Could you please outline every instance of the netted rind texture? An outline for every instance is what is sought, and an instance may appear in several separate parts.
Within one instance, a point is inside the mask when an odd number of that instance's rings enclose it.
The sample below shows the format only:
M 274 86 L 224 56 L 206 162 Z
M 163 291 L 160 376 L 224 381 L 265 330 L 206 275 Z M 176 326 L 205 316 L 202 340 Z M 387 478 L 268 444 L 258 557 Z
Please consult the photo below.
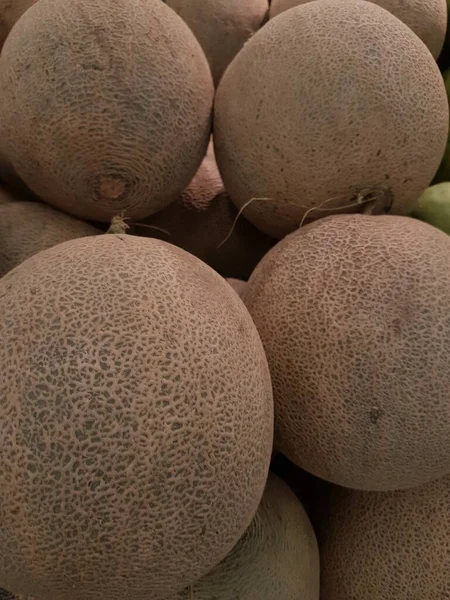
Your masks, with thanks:
M 60 212 L 49 206 L 35 202 L 13 201 L 2 204 L 2 194 L 0 189 L 0 277 L 2 277 L 9 271 L 31 256 L 43 250 L 72 239 L 101 234 L 99 230 L 92 225 Z
M 450 478 L 446 477 L 431 484 L 410 490 L 380 493 L 360 492 L 335 488 L 320 511 L 321 589 L 321 600 L 347 600 L 355 598 L 410 600 L 414 599 L 443 600 L 450 597 L 450 546 L 449 542 L 450 510 Z
M 273 239 L 259 231 L 242 216 L 238 216 L 238 211 L 225 191 L 215 159 L 212 142 L 198 171 L 179 199 L 148 219 L 143 220 L 143 226 L 136 225 L 133 231 L 140 235 L 155 237 L 176 245 L 195 255 L 216 270 L 223 276 L 247 279 L 259 261 L 274 244 Z
M 25 11 L 38 1 L 36 0 L 0 0 L 0 51 L 10 31 L 13 26 Z
M 405 2 L 402 0 L 371 0 L 376 4 L 387 10 L 407 25 L 425 44 L 436 60 L 442 49 L 444 43 L 447 25 L 447 5 L 446 0 L 409 0 Z M 270 19 L 289 9 L 309 1 L 310 0 L 272 0 L 270 7 Z
M 446 146 L 448 126 L 448 103 L 442 77 L 432 55 L 412 30 L 383 8 L 365 0 L 317 0 L 294 8 L 269 21 L 245 46 L 226 71 L 217 90 L 214 119 L 214 139 L 217 162 L 227 191 L 239 209 L 252 200 L 243 213 L 258 228 L 272 236 L 281 237 L 297 228 L 305 217 L 310 220 L 329 215 L 332 208 L 360 212 L 358 200 L 372 192 L 377 199 L 379 210 L 402 215 L 430 183 L 439 165 Z
M 341 215 L 320 220 L 289 235 L 265 256 L 252 275 L 243 297 L 262 338 L 271 371 L 275 401 L 275 446 L 300 467 L 326 480 L 357 489 L 382 490 L 412 487 L 440 477 L 450 472 L 450 237 L 429 225 L 406 217 L 386 216 Z
M 197 583 L 170 600 L 234 600 L 238 599 L 253 600 L 274 600 L 278 598 L 285 600 L 319 600 L 319 555 L 317 542 L 312 526 L 304 509 L 295 495 L 285 483 L 275 475 L 270 474 L 260 506 L 251 524 L 236 546 L 223 562 Z
M 33 256 L 0 280 L 0 437 L 2 441 L 0 503 L 0 585 L 14 593 L 34 596 L 43 600 L 124 600 L 160 599 L 183 589 L 209 572 L 230 552 L 253 519 L 264 490 L 272 448 L 273 404 L 269 371 L 259 335 L 242 301 L 221 277 L 193 256 L 163 241 L 109 234 L 69 241 Z
M 113 0 L 42 0 L 30 8 L 14 27 L 3 48 L 0 60 L 0 153 L 8 158 L 20 178 L 43 200 L 78 217 L 105 222 L 121 212 L 132 218 L 145 217 L 166 206 L 185 188 L 196 172 L 205 153 L 210 133 L 214 88 L 208 64 L 201 47 L 186 24 L 160 0 L 137 0 L 129 3 Z
M 268 15 L 269 7 L 268 0 L 210 0 L 166 0 L 166 3 L 182 17 L 194 33 L 201 45 L 209 62 L 215 85 L 219 83 L 221 77 L 226 68 L 243 46 L 260 28 Z

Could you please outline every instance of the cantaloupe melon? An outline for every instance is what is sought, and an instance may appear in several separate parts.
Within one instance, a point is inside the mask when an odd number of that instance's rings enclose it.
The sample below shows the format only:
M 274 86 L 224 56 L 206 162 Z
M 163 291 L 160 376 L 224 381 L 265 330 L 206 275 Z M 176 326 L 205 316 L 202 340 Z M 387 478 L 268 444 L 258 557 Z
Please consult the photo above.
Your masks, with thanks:
M 387 10 L 411 28 L 411 29 L 425 44 L 436 59 L 439 55 L 443 46 L 445 38 L 447 25 L 447 4 L 446 0 L 409 0 L 406 2 L 403 0 L 371 0 L 371 1 Z M 272 0 L 270 8 L 270 19 L 289 9 L 309 1 L 310 0 Z
M 450 596 L 449 562 L 450 478 L 446 477 L 431 484 L 410 490 L 379 493 L 354 491 L 335 488 L 321 511 L 321 523 L 319 527 L 321 534 L 321 600 L 348 600 L 352 598 L 376 600 L 441 600 Z
M 92 225 L 60 212 L 49 206 L 35 202 L 26 202 L 20 201 L 1 204 L 2 195 L 0 190 L 0 278 L 9 271 L 34 254 L 63 242 L 82 237 L 101 234 L 99 230 Z
M 391 216 L 340 215 L 319 220 L 286 237 L 264 257 L 251 276 L 243 298 L 261 335 L 271 370 L 276 412 L 276 446 L 297 465 L 315 475 L 343 486 L 372 490 L 386 490 L 416 486 L 450 473 L 450 237 L 426 223 L 406 217 Z
M 166 206 L 185 188 L 196 172 L 205 153 L 210 133 L 212 104 L 214 89 L 208 64 L 199 44 L 186 24 L 160 0 L 136 0 L 132 2 L 117 2 L 113 0 L 40 0 L 17 21 L 3 48 L 0 60 L 0 154 L 8 158 L 17 174 L 43 200 L 73 215 L 90 220 L 107 221 L 121 212 L 132 218 L 145 217 Z
M 165 2 L 181 16 L 193 31 L 201 45 L 209 62 L 214 81 L 217 86 L 223 73 L 228 65 L 243 46 L 260 28 L 268 16 L 269 6 L 268 0 L 196 0 L 165 0 Z
M 237 292 L 240 297 L 242 297 L 245 289 L 247 285 L 246 281 L 234 278 L 228 278 L 226 279 L 230 286 Z
M 376 200 L 375 212 L 404 213 L 430 183 L 438 167 L 446 145 L 448 125 L 448 104 L 441 75 L 433 57 L 411 29 L 383 8 L 365 0 L 316 0 L 292 9 L 269 21 L 246 45 L 229 66 L 218 88 L 215 103 L 214 139 L 217 162 L 228 193 L 239 209 L 255 198 L 242 214 L 268 235 L 280 237 L 297 228 L 300 223 L 330 214 L 330 209 L 346 207 L 354 212 L 361 210 L 361 200 Z
M 260 506 L 250 526 L 232 551 L 224 561 L 196 584 L 175 596 L 170 600 L 237 600 L 274 600 L 278 598 L 285 600 L 319 600 L 319 556 L 316 538 L 310 522 L 301 504 L 289 487 L 275 475 L 270 474 Z
M 12 27 L 27 9 L 37 2 L 37 0 L 0 0 L 0 51 Z
M 140 235 L 153 237 L 167 241 L 184 249 L 201 259 L 225 277 L 248 278 L 260 259 L 274 245 L 274 240 L 259 231 L 244 218 L 238 216 L 238 212 L 225 190 L 215 160 L 212 142 L 196 175 L 178 199 L 167 207 L 151 217 L 141 221 L 132 228 L 132 232 Z
M 163 241 L 110 234 L 72 240 L 34 255 L 0 280 L 0 362 L 1 382 L 0 423 L 2 437 L 0 503 L 0 585 L 11 592 L 50 600 L 76 600 L 166 598 L 201 578 L 227 556 L 250 524 L 264 492 L 272 447 L 273 405 L 269 370 L 258 333 L 244 305 L 224 279 L 192 255 Z

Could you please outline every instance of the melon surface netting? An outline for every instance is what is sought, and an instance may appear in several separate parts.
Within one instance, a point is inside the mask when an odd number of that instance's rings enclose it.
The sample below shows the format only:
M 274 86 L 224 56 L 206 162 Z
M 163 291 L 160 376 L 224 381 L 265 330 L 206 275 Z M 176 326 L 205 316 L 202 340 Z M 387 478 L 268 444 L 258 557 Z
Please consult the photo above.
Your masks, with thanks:
M 450 237 L 430 225 L 407 217 L 387 216 L 341 215 L 325 218 L 300 229 L 277 244 L 260 262 L 251 277 L 243 297 L 263 341 L 272 375 L 275 405 L 275 446 L 300 467 L 318 476 L 343 486 L 372 490 L 396 489 L 416 486 L 450 473 Z
M 225 280 L 195 257 L 163 241 L 109 234 L 70 241 L 35 255 L 0 280 L 0 434 L 2 441 L 0 503 L 0 586 L 15 593 L 55 600 L 131 600 L 165 598 L 204 576 L 230 552 L 252 520 L 264 491 L 272 448 L 273 404 L 269 372 L 259 335 L 243 303 Z
M 227 191 L 239 209 L 249 203 L 242 214 L 264 232 L 275 237 L 281 237 L 299 227 L 305 217 L 310 220 L 329 215 L 330 208 L 360 212 L 359 199 L 376 200 L 376 212 L 404 213 L 430 183 L 439 165 L 446 146 L 448 126 L 448 104 L 443 80 L 435 61 L 421 40 L 403 23 L 386 10 L 366 0 L 316 0 L 292 9 L 269 21 L 245 46 L 226 70 L 217 90 L 214 113 L 214 141 L 217 162 Z
M 106 221 L 121 213 L 133 218 L 145 217 L 168 205 L 189 183 L 203 160 L 210 134 L 214 88 L 208 63 L 194 35 L 180 17 L 160 0 L 41 0 L 29 9 L 11 31 L 0 55 L 0 155 L 6 157 L 19 177 L 42 199 L 60 209 L 87 220 Z

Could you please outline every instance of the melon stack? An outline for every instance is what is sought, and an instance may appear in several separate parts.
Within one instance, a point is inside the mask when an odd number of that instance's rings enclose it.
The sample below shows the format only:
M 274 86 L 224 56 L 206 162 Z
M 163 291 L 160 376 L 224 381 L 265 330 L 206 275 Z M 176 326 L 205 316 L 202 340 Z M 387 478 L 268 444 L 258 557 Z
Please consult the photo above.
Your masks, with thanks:
M 431 187 L 448 144 L 449 106 L 442 74 L 450 57 L 446 0 L 230 0 L 43 0 L 0 2 L 0 576 L 0 600 L 442 600 L 450 596 L 450 501 L 450 237 L 446 234 L 450 207 L 446 183 Z

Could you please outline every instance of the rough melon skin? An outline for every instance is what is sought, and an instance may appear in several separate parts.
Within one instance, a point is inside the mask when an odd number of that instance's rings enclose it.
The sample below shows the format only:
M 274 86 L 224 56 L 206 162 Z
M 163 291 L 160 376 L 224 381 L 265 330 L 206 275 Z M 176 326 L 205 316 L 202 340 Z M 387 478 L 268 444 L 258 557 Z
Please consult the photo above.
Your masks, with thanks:
M 315 534 L 306 513 L 298 499 L 285 483 L 275 475 L 270 474 L 263 497 L 257 512 L 250 526 L 232 551 L 222 563 L 191 588 L 175 596 L 170 600 L 234 600 L 240 598 L 247 600 L 274 600 L 279 597 L 285 600 L 319 600 L 319 554 Z
M 450 392 L 450 237 L 430 225 L 407 217 L 387 216 L 339 215 L 320 220 L 286 237 L 264 257 L 252 275 L 243 298 L 260 333 L 270 366 L 274 390 L 276 447 L 300 467 L 322 478 L 347 487 L 372 490 L 389 490 L 417 486 L 450 473 L 450 418 L 448 410 Z
M 371 0 L 376 4 L 387 10 L 407 25 L 425 44 L 436 60 L 442 49 L 445 39 L 447 24 L 447 5 L 446 0 L 409 0 L 406 2 L 399 0 Z M 270 19 L 289 9 L 308 2 L 310 0 L 272 0 L 270 8 Z
M 440 600 L 450 597 L 450 581 L 449 576 L 450 560 L 448 523 L 450 518 L 450 478 L 446 477 L 431 484 L 410 490 L 382 493 L 360 492 L 335 488 L 326 502 L 326 508 L 321 508 L 321 600 L 346 600 L 353 598 L 376 600 L 409 600 L 413 599 Z
M 429 51 L 412 31 L 389 12 L 366 0 L 317 0 L 294 8 L 270 21 L 246 45 L 228 68 L 218 88 L 215 103 L 214 139 L 217 162 L 227 191 L 239 209 L 254 197 L 267 199 L 252 201 L 243 214 L 255 225 L 269 235 L 281 237 L 297 228 L 305 216 L 310 220 L 330 214 L 329 209 L 350 206 L 353 212 L 360 212 L 359 197 L 377 198 L 377 212 L 404 213 L 430 183 L 438 167 L 446 145 L 448 125 L 448 104 L 441 74 Z
M 37 0 L 0 0 L 0 51 L 10 31 L 13 26 L 26 10 L 36 3 Z
M 15 26 L 4 45 L 0 59 L 0 110 L 2 117 L 0 128 L 0 153 L 8 158 L 17 174 L 40 198 L 70 214 L 90 220 L 107 221 L 120 212 L 131 218 L 145 217 L 166 206 L 185 188 L 196 172 L 206 151 L 211 125 L 211 114 L 214 89 L 208 63 L 195 37 L 184 22 L 160 0 L 138 0 L 131 3 L 112 0 L 42 0 L 29 9 Z
M 166 0 L 166 3 L 182 17 L 197 37 L 208 59 L 215 84 L 218 84 L 223 73 L 228 65 L 243 46 L 260 28 L 268 15 L 269 7 L 268 0 L 222 0 Z
M 0 373 L 0 435 L 4 445 L 1 455 L 0 522 L 4 524 L 0 548 L 0 586 L 14 593 L 55 600 L 69 600 L 165 598 L 204 576 L 229 553 L 251 522 L 265 487 L 272 446 L 273 406 L 270 377 L 259 335 L 241 300 L 221 277 L 193 256 L 165 242 L 111 234 L 72 240 L 37 254 L 0 280 Z
M 135 226 L 133 231 L 139 235 L 155 237 L 176 245 L 195 255 L 216 270 L 223 276 L 247 279 L 259 261 L 274 244 L 274 240 L 259 231 L 242 216 L 237 219 L 238 212 L 225 190 L 214 156 L 213 143 L 209 144 L 207 153 L 197 173 L 178 199 L 161 211 L 147 219 L 143 220 L 143 226 Z
M 2 195 L 0 189 L 0 277 L 2 277 L 9 271 L 31 256 L 43 250 L 72 239 L 100 234 L 101 232 L 93 226 L 68 215 L 62 213 L 46 205 L 33 202 L 26 202 L 20 201 L 1 204 Z

